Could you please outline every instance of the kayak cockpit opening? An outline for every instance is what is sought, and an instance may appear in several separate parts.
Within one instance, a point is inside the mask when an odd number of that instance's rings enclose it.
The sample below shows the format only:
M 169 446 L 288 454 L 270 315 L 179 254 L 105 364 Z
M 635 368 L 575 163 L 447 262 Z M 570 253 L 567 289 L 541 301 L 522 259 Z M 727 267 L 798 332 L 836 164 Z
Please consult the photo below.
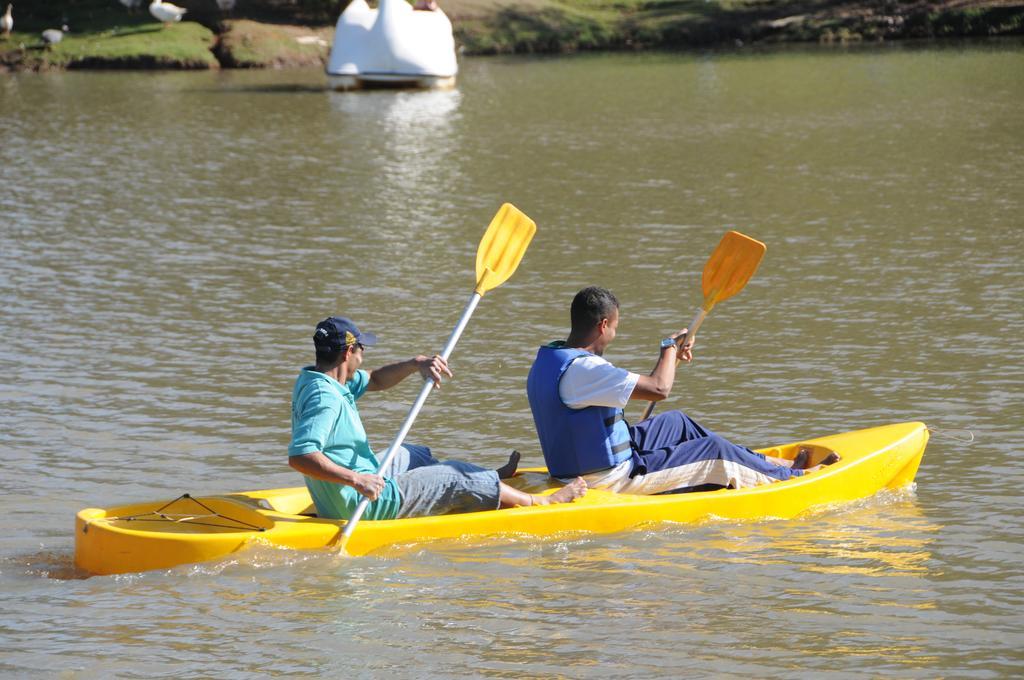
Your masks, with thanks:
M 818 444 L 806 443 L 798 443 L 784 446 L 780 446 L 763 449 L 756 449 L 756 451 L 768 457 L 792 461 L 802 458 L 799 469 L 810 468 L 821 464 L 829 465 L 841 459 L 838 453 L 832 449 Z

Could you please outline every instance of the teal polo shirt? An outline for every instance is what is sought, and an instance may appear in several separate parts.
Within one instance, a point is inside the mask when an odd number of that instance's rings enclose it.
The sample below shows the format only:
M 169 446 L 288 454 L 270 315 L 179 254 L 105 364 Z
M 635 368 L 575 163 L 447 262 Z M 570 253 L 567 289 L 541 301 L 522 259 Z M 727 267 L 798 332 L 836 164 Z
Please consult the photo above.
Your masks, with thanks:
M 350 381 L 342 384 L 310 366 L 302 369 L 295 383 L 292 398 L 292 437 L 288 452 L 289 456 L 298 456 L 320 451 L 336 464 L 359 473 L 376 474 L 380 463 L 369 445 L 356 404 L 357 400 L 365 393 L 369 382 L 369 373 L 359 369 Z M 316 479 L 306 476 L 305 481 L 320 517 L 335 519 L 349 519 L 363 496 L 352 487 Z M 380 497 L 368 506 L 364 517 L 371 520 L 395 518 L 401 505 L 401 495 L 396 483 L 388 477 Z

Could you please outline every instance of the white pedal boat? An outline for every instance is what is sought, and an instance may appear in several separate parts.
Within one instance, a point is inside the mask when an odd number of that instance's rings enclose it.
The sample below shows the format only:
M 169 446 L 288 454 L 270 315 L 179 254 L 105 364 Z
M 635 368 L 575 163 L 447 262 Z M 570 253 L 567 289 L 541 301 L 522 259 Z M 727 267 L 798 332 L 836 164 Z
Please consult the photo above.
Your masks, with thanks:
M 329 86 L 333 89 L 352 89 L 362 87 L 401 87 L 444 88 L 453 86 L 458 68 L 451 22 L 442 10 L 416 10 L 405 0 L 380 0 L 378 9 L 371 9 L 365 0 L 352 0 L 338 20 L 333 44 L 326 69 Z

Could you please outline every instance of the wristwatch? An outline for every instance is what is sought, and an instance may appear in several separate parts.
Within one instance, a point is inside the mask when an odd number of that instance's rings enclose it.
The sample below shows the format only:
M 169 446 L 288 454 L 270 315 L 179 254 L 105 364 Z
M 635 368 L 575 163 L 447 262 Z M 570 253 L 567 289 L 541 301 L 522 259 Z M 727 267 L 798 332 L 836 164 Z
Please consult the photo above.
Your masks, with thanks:
M 675 346 L 678 351 L 678 346 L 675 338 L 667 337 L 662 339 L 660 343 L 660 349 L 663 350 L 671 346 Z

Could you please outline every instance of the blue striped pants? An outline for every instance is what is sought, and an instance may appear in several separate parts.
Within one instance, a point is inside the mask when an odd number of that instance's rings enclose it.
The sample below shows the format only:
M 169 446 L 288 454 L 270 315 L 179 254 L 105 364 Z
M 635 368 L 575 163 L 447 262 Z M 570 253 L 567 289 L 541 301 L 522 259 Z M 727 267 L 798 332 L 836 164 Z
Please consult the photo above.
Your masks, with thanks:
M 583 476 L 590 487 L 635 494 L 653 494 L 700 490 L 712 488 L 744 488 L 783 480 L 802 475 L 802 471 L 772 464 L 763 455 L 733 443 L 705 428 L 681 411 L 670 411 L 629 427 L 634 448 L 632 458 L 617 467 Z

